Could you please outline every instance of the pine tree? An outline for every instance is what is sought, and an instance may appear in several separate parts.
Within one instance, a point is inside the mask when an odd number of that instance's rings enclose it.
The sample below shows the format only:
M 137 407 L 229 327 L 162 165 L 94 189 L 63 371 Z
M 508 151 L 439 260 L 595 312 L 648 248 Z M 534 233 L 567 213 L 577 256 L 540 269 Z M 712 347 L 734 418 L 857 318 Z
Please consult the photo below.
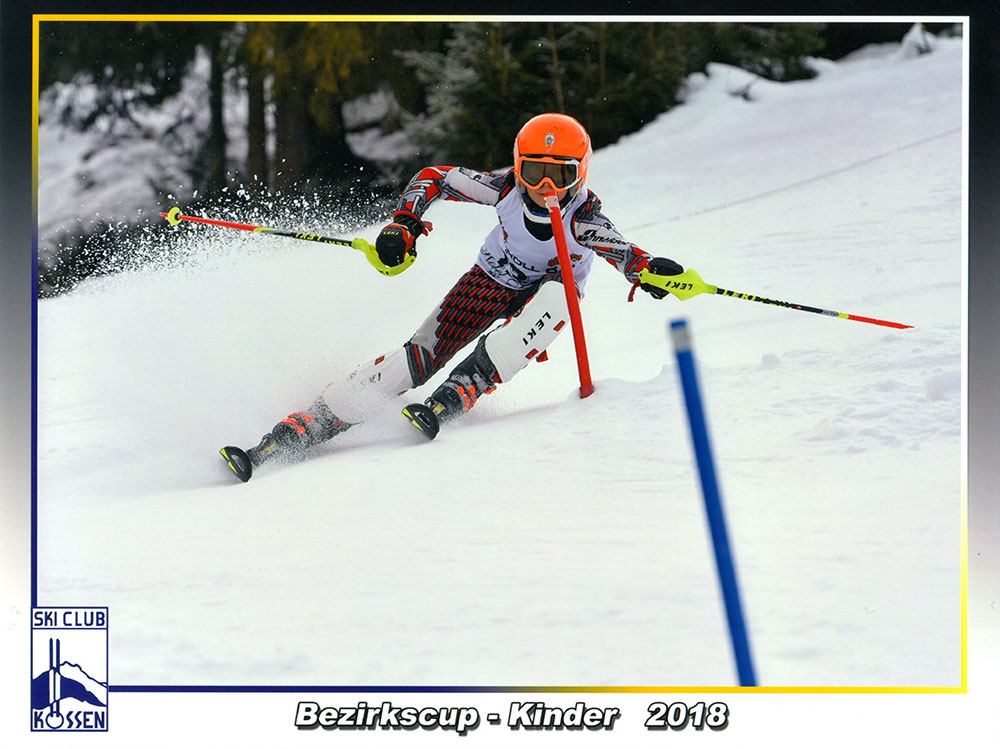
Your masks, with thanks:
M 511 143 L 520 126 L 533 115 L 553 110 L 579 118 L 589 129 L 595 146 L 599 148 L 638 128 L 673 104 L 687 70 L 674 38 L 679 37 L 675 26 L 666 24 L 548 23 L 464 23 L 451 25 L 452 35 L 440 53 L 412 52 L 401 55 L 426 91 L 427 111 L 413 116 L 407 124 L 412 137 L 421 144 L 432 161 L 466 164 L 481 169 L 496 169 L 511 164 Z
M 824 45 L 821 34 L 825 25 L 816 23 L 719 23 L 708 25 L 707 29 L 714 54 L 712 61 L 736 66 L 770 80 L 787 81 L 812 78 L 816 74 L 804 58 L 818 53 Z

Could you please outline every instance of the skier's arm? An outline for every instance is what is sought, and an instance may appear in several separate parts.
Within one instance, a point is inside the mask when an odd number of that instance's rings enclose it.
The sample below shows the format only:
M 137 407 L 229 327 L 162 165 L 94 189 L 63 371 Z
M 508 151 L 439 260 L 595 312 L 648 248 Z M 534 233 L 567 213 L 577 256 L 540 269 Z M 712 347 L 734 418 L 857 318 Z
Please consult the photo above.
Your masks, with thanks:
M 431 223 L 421 220 L 429 205 L 439 199 L 494 205 L 513 188 L 513 172 L 509 169 L 487 173 L 474 171 L 463 167 L 434 166 L 424 168 L 411 179 L 403 191 L 393 216 L 393 221 L 382 230 L 376 241 L 376 247 L 379 258 L 387 268 L 393 268 L 416 256 L 415 248 L 416 238 L 431 231 Z
M 424 168 L 412 178 L 404 189 L 396 208 L 394 219 L 405 214 L 419 220 L 433 202 L 441 198 L 454 201 L 469 202 L 494 206 L 513 188 L 513 172 L 510 168 L 492 172 L 480 172 L 463 167 L 435 166 Z
M 574 236 L 579 243 L 590 248 L 598 255 L 617 268 L 633 285 L 630 302 L 637 287 L 659 299 L 669 293 L 659 287 L 639 282 L 639 273 L 645 269 L 657 276 L 670 276 L 682 273 L 684 269 L 681 265 L 667 258 L 654 257 L 623 237 L 614 225 L 601 211 L 601 203 L 592 193 L 589 199 L 577 210 L 572 226 Z

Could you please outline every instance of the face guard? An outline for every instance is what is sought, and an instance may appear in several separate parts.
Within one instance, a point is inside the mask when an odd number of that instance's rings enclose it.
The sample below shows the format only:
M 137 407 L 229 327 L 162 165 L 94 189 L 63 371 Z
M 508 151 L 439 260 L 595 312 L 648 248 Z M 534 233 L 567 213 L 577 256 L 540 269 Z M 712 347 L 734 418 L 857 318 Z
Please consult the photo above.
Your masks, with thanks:
M 530 155 L 518 156 L 515 165 L 515 173 L 522 184 L 530 189 L 540 190 L 547 187 L 553 190 L 569 190 L 580 182 L 581 176 L 580 163 L 578 159 Z

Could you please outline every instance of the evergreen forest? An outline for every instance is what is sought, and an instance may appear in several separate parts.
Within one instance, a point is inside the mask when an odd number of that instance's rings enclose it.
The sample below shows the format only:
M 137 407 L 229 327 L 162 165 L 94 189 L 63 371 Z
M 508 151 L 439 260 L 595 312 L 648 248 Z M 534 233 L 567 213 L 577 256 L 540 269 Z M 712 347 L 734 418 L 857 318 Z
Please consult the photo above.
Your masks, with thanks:
M 269 197 L 308 189 L 329 205 L 344 206 L 358 225 L 388 217 L 399 190 L 419 167 L 429 164 L 460 164 L 485 171 L 510 166 L 513 137 L 526 119 L 545 110 L 570 114 L 586 124 L 596 150 L 634 131 L 683 100 L 685 80 L 713 63 L 731 64 L 768 80 L 789 81 L 813 77 L 809 57 L 840 57 L 870 42 L 898 41 L 910 25 L 889 23 L 749 23 L 546 21 L 517 22 L 103 21 L 41 22 L 38 55 L 40 100 L 51 100 L 40 117 L 57 119 L 62 127 L 99 134 L 109 149 L 149 136 L 140 123 L 142 113 L 160 109 L 178 94 L 196 63 L 207 67 L 203 125 L 193 126 L 191 112 L 181 112 L 161 130 L 160 147 L 178 158 L 189 193 L 199 196 L 184 209 L 214 206 L 228 187 Z M 66 289 L 82 277 L 113 267 L 113 251 L 93 252 L 93 232 L 61 237 L 59 251 L 40 259 L 41 291 Z M 172 188 L 166 176 L 160 190 Z

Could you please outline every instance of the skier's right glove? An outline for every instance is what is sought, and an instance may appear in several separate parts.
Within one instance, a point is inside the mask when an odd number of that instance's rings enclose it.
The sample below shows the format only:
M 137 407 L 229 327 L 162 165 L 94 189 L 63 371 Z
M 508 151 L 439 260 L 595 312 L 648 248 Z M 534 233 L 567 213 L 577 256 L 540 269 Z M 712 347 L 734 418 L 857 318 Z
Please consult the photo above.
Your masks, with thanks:
M 377 238 L 375 246 L 377 256 L 386 269 L 394 269 L 405 264 L 410 265 L 416 257 L 415 245 L 417 237 L 430 231 L 430 225 L 426 225 L 411 214 L 400 212 L 394 216 L 393 222 L 383 228 Z

